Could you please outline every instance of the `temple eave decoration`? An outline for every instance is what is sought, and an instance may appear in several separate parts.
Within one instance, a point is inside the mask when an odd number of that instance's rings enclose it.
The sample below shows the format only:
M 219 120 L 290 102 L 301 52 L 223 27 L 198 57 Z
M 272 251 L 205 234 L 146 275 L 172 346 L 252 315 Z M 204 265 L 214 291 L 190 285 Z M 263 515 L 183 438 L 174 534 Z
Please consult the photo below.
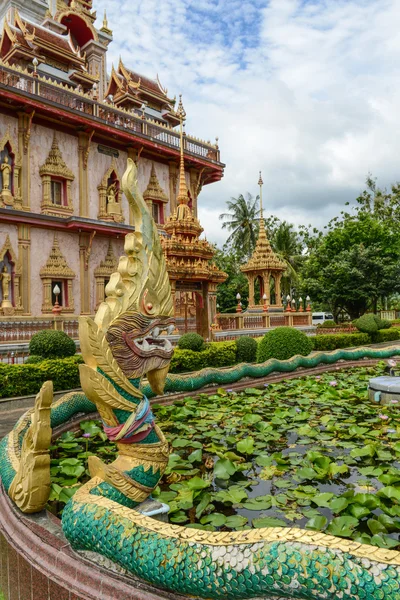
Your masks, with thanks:
M 72 282 L 76 275 L 74 271 L 69 266 L 60 248 L 57 235 L 54 235 L 53 244 L 48 258 L 45 265 L 40 269 L 40 277 L 42 281 L 43 289 L 43 294 L 42 313 L 51 313 L 53 308 L 54 303 L 52 298 L 53 286 L 54 282 L 60 283 L 61 287 L 63 312 L 74 313 L 74 302 L 72 290 Z

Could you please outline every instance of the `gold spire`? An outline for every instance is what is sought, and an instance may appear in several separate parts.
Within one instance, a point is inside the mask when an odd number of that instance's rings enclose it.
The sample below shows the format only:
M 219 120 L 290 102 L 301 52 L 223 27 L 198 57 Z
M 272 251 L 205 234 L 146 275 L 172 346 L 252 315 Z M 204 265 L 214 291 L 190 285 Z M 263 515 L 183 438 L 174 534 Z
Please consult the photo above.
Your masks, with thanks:
M 258 184 L 260 188 L 260 218 L 263 219 L 263 215 L 262 196 L 262 190 L 263 182 L 261 174 L 261 170 L 259 173 L 259 179 Z
M 183 137 L 183 123 L 186 117 L 186 113 L 183 106 L 182 101 L 182 95 L 180 95 L 179 105 L 176 113 L 180 121 L 180 168 L 179 187 L 178 198 L 177 196 L 178 205 L 182 204 L 187 206 L 188 200 L 188 191 L 186 183 L 185 172 L 184 160 Z
M 108 21 L 107 16 L 106 9 L 104 10 L 103 27 L 104 29 L 108 29 Z

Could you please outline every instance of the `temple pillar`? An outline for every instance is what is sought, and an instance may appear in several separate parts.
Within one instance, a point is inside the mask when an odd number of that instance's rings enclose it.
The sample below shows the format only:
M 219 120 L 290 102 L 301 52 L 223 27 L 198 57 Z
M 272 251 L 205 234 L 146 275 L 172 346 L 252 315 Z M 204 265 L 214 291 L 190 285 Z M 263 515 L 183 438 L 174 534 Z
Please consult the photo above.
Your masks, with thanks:
M 200 333 L 204 339 L 210 339 L 210 333 L 211 317 L 210 313 L 211 311 L 210 307 L 209 294 L 209 288 L 210 284 L 207 282 L 203 282 L 202 288 L 203 308 L 201 312 L 201 328 Z
M 20 166 L 19 181 L 20 193 L 22 197 L 22 210 L 30 211 L 30 140 L 32 123 L 34 112 L 33 110 L 30 114 L 23 112 L 18 112 L 18 139 Z
M 91 40 L 80 49 L 86 54 L 86 58 L 88 65 L 88 70 L 91 75 L 98 77 L 98 97 L 100 101 L 104 99 L 106 91 L 107 85 L 106 63 L 105 54 L 106 56 L 107 47 L 100 43 L 94 40 Z
M 87 233 L 79 233 L 79 246 L 80 268 L 80 314 L 91 314 L 90 299 L 90 290 L 89 269 L 88 269 L 92 237 Z
M 253 307 L 255 305 L 254 292 L 254 275 L 250 274 L 248 274 L 247 277 L 248 277 L 249 289 L 249 307 Z
M 21 305 L 23 314 L 26 315 L 30 315 L 31 311 L 31 298 L 30 294 L 31 284 L 31 247 L 30 226 L 25 224 L 18 224 L 18 258 L 20 266 L 19 291 L 20 298 L 15 298 L 16 306 Z
M 85 217 L 89 217 L 89 189 L 88 172 L 87 167 L 90 148 L 92 134 L 88 134 L 87 132 L 78 132 L 79 166 L 79 216 Z
M 266 274 L 265 272 L 262 277 L 264 288 L 264 292 L 267 296 L 266 301 L 267 306 L 271 306 L 271 299 L 270 278 L 270 272 L 266 270 Z M 261 295 L 260 304 L 263 304 L 262 296 Z
M 275 290 L 276 304 L 278 307 L 282 307 L 282 302 L 281 285 L 282 273 L 279 273 L 275 275 Z
M 169 162 L 169 172 L 170 204 L 170 212 L 172 216 L 177 206 L 176 200 L 177 196 L 178 169 L 178 165 L 174 162 Z

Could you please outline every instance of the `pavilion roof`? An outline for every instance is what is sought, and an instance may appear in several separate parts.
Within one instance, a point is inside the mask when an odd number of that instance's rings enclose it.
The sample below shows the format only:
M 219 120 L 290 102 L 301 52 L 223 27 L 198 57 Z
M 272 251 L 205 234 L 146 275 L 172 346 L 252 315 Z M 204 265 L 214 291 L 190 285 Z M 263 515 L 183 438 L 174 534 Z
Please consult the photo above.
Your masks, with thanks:
M 247 273 L 254 273 L 261 274 L 262 272 L 269 271 L 282 272 L 286 270 L 286 264 L 275 254 L 267 237 L 265 229 L 265 225 L 263 217 L 261 215 L 259 233 L 255 249 L 250 259 L 245 265 L 241 267 L 241 271 Z

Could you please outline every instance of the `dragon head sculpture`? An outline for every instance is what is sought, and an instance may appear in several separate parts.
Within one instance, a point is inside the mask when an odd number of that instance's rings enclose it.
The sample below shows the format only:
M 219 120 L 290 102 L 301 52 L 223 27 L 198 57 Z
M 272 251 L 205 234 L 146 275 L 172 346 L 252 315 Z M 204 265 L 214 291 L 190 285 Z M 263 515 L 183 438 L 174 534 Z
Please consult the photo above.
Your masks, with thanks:
M 146 374 L 153 391 L 157 394 L 162 393 L 173 350 L 172 345 L 166 337 L 159 337 L 164 332 L 170 333 L 174 330 L 173 305 L 169 280 L 158 232 L 144 200 L 138 188 L 136 166 L 132 160 L 128 158 L 128 165 L 122 181 L 122 187 L 131 207 L 134 221 L 135 231 L 125 236 L 125 255 L 120 258 L 117 271 L 113 273 L 106 288 L 106 300 L 100 305 L 94 320 L 82 318 L 80 322 L 80 335 L 82 352 L 86 365 L 94 367 L 93 356 L 101 340 L 104 350 L 107 345 L 120 370 L 128 380 L 138 379 Z

